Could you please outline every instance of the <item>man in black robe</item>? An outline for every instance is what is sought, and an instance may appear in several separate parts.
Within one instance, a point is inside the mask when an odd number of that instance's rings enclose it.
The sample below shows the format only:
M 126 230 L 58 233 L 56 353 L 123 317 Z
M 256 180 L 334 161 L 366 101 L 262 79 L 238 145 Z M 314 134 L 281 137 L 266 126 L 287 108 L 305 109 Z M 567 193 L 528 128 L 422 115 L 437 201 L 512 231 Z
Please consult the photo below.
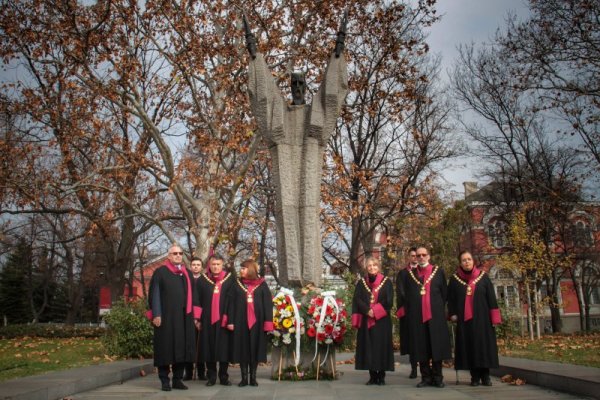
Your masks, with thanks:
M 195 377 L 200 380 L 206 380 L 206 371 L 204 363 L 198 361 L 200 357 L 199 353 L 201 349 L 199 345 L 199 330 L 197 329 L 195 333 L 196 337 L 195 341 L 196 345 L 196 364 L 194 370 L 194 363 L 186 363 L 183 381 L 195 379 Z M 203 266 L 201 258 L 193 257 L 190 261 L 190 267 L 192 274 L 192 290 L 197 290 L 196 284 L 202 273 Z
M 230 272 L 224 270 L 224 258 L 216 254 L 210 257 L 207 270 L 201 275 L 196 284 L 199 295 L 201 311 L 201 323 L 199 343 L 201 351 L 200 350 L 198 363 L 206 363 L 207 375 L 207 386 L 215 386 L 218 375 L 221 385 L 230 386 L 228 368 L 231 357 L 231 348 L 232 334 L 226 327 L 227 322 L 224 318 L 235 279 Z M 217 362 L 219 368 L 217 373 Z
M 155 270 L 151 278 L 149 294 L 150 318 L 154 327 L 154 364 L 158 369 L 158 374 L 164 391 L 170 391 L 171 388 L 184 390 L 188 388 L 182 382 L 185 364 L 194 361 L 195 351 L 195 318 L 199 317 L 200 310 L 191 283 L 191 273 L 183 263 L 183 252 L 180 246 L 174 245 L 169 249 L 167 262 Z M 170 366 L 172 370 L 172 386 L 169 378 Z
M 429 264 L 429 252 L 425 247 L 419 246 L 416 251 L 418 266 L 415 270 L 408 271 L 402 278 L 399 293 L 398 304 L 400 308 L 398 316 L 405 317 L 408 324 L 409 354 L 419 363 L 422 380 L 416 387 L 433 386 L 443 388 L 442 360 L 451 359 L 450 340 L 446 319 L 445 306 L 447 294 L 447 283 L 443 268 Z
M 399 317 L 399 320 L 400 352 L 401 356 L 408 354 L 411 367 L 411 372 L 409 376 L 410 379 L 415 379 L 417 376 L 417 361 L 409 354 L 408 337 L 408 323 L 405 317 Z M 402 306 L 398 305 L 398 300 L 400 299 L 401 287 L 401 282 L 403 282 L 407 276 L 408 271 L 416 269 L 417 267 L 416 247 L 411 247 L 408 252 L 409 260 L 408 264 L 398 272 L 396 279 L 397 309 L 400 310 Z

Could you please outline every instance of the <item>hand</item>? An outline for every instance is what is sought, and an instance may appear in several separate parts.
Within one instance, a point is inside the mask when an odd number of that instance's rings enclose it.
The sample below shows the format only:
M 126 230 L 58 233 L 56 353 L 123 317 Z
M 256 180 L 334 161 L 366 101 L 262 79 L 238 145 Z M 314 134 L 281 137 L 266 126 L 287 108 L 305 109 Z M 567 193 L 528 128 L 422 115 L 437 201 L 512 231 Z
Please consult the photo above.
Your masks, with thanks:
M 339 58 L 343 51 L 345 46 L 346 29 L 347 21 L 347 10 L 345 10 L 344 15 L 339 28 L 336 40 L 335 51 L 335 58 Z
M 451 321 L 453 322 L 457 322 L 458 318 L 457 319 L 457 315 L 452 315 L 450 318 Z
M 246 46 L 250 55 L 253 60 L 254 58 L 255 60 L 257 51 L 256 40 L 255 36 L 251 31 L 250 26 L 245 13 L 243 15 L 243 21 L 245 33 L 246 42 Z
M 201 330 L 201 322 L 199 320 L 195 320 L 194 322 L 196 329 L 197 330 Z
M 374 313 L 372 309 L 369 310 L 367 315 L 372 318 L 374 318 Z
M 161 317 L 159 316 L 153 318 L 152 322 L 155 327 L 160 327 L 161 323 Z
M 228 323 L 227 328 L 229 331 L 233 331 L 234 329 L 234 324 L 229 324 Z

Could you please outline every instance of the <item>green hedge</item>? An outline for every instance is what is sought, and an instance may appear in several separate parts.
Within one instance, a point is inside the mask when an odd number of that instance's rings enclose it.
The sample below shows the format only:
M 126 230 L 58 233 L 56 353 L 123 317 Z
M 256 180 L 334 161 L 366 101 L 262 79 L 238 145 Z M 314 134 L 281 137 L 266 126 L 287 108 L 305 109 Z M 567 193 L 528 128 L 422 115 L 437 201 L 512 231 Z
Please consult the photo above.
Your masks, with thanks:
M 109 313 L 105 315 L 105 320 L 107 324 L 106 333 L 103 338 L 103 343 L 109 355 L 125 358 L 140 358 L 151 357 L 153 354 L 153 329 L 145 314 L 146 309 L 144 301 L 128 302 L 120 301 L 112 305 Z
M 5 339 L 9 339 L 27 336 L 28 337 L 59 338 L 69 338 L 75 337 L 98 338 L 105 334 L 105 329 L 100 327 L 72 326 L 68 326 L 60 324 L 16 324 L 14 325 L 8 325 L 0 328 L 0 338 Z

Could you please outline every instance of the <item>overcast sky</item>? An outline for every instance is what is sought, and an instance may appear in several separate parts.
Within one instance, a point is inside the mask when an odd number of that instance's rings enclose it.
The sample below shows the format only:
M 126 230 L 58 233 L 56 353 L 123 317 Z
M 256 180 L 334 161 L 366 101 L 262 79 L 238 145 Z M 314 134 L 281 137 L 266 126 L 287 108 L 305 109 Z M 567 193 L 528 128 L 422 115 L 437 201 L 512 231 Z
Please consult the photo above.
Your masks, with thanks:
M 504 27 L 506 16 L 509 11 L 515 13 L 521 20 L 528 15 L 528 8 L 525 0 L 438 0 L 436 4 L 437 14 L 442 15 L 442 19 L 430 28 L 428 41 L 431 52 L 442 56 L 442 78 L 447 79 L 447 71 L 453 64 L 457 56 L 457 48 L 459 44 L 490 42 L 498 27 Z M 445 169 L 444 178 L 452 184 L 452 190 L 463 193 L 462 181 L 475 180 L 472 173 L 475 167 L 469 160 L 461 160 L 454 163 L 454 167 Z

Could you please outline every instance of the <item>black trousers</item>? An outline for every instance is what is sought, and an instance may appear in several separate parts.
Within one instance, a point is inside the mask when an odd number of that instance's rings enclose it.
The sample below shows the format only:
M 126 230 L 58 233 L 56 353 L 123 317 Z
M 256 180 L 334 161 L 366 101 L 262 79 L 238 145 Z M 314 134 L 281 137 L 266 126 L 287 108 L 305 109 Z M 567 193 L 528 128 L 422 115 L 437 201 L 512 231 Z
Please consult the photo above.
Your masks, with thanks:
M 217 378 L 217 362 L 206 362 L 207 376 L 208 381 L 215 383 Z M 227 362 L 219 362 L 218 376 L 221 383 L 227 382 L 229 377 L 228 373 L 228 369 L 229 363 Z
M 169 374 L 172 369 L 172 377 L 173 381 L 181 381 L 183 378 L 185 363 L 178 363 L 171 366 L 168 365 L 164 366 L 158 366 L 158 374 L 159 378 L 162 383 L 170 383 Z

